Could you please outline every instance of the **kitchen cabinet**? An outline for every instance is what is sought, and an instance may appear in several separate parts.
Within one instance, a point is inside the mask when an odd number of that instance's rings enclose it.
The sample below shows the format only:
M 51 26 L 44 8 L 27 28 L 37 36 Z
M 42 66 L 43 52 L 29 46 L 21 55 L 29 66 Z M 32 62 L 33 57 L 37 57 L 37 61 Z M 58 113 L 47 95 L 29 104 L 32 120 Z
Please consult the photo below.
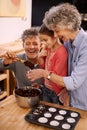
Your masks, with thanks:
M 10 91 L 9 80 L 9 70 L 7 70 L 5 71 L 0 73 L 0 100 L 1 100 L 10 95 Z

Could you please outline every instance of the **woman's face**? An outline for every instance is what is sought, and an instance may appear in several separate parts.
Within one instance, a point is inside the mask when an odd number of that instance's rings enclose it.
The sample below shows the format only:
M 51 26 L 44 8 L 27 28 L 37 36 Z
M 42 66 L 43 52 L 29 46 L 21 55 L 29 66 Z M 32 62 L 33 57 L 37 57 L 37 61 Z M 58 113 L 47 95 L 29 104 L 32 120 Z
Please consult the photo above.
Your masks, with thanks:
M 42 46 L 46 47 L 44 48 L 49 48 L 50 49 L 54 46 L 55 42 L 54 43 L 55 39 L 54 41 L 55 38 L 44 34 L 40 34 L 40 36 L 39 36 Z
M 29 59 L 34 59 L 38 57 L 38 55 L 40 48 L 40 41 L 38 37 L 36 36 L 32 37 L 30 37 L 26 38 L 23 46 L 27 55 Z
M 54 32 L 54 37 L 56 37 L 57 39 L 57 37 L 64 42 L 65 42 L 70 39 L 72 38 L 72 33 L 74 32 L 71 32 L 71 31 L 67 29 L 63 29 L 59 30 L 55 29 Z

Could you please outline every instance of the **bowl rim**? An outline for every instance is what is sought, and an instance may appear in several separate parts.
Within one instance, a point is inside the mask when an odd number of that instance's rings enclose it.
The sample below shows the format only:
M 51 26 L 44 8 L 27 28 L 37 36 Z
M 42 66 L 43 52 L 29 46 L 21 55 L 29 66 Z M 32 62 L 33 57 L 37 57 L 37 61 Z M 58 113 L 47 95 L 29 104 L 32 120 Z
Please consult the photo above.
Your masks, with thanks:
M 17 97 L 17 95 L 21 97 L 34 97 L 38 96 L 42 93 L 41 90 L 41 89 L 30 86 L 24 86 L 26 87 L 16 88 L 14 91 L 14 93 Z M 37 95 L 33 96 L 25 96 L 17 93 L 16 91 L 19 90 L 30 90 L 28 89 L 32 90 L 33 90 L 33 89 L 38 91 L 39 93 Z

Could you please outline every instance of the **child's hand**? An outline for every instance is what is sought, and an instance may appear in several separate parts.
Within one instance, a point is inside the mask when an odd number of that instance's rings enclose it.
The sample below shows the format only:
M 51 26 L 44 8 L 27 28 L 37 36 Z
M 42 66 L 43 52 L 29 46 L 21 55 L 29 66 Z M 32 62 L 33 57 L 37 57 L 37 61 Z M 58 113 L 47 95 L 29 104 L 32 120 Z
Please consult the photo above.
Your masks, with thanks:
M 47 50 L 46 47 L 47 49 L 47 44 L 46 43 L 42 43 L 41 45 L 40 56 L 44 57 L 47 56 Z

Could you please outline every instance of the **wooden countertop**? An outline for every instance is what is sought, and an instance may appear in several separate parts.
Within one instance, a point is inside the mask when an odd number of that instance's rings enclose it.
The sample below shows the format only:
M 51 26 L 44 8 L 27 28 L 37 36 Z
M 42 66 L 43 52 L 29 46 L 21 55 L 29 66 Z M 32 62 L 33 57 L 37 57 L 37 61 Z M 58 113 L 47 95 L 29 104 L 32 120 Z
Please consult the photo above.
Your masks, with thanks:
M 25 122 L 24 116 L 32 109 L 26 108 L 22 108 L 17 105 L 14 95 L 12 95 L 8 97 L 7 98 L 0 102 L 0 130 L 21 130 L 19 129 L 24 130 L 38 130 L 36 129 L 41 130 L 50 130 L 49 128 L 37 125 L 30 123 L 29 124 L 26 120 Z M 40 103 L 47 105 L 52 105 L 52 106 L 66 109 L 76 111 L 80 113 L 81 114 L 81 118 L 77 124 L 75 128 L 75 130 L 87 130 L 87 111 L 84 111 L 77 109 L 69 107 L 65 107 L 57 105 L 58 104 L 54 104 L 43 102 Z

